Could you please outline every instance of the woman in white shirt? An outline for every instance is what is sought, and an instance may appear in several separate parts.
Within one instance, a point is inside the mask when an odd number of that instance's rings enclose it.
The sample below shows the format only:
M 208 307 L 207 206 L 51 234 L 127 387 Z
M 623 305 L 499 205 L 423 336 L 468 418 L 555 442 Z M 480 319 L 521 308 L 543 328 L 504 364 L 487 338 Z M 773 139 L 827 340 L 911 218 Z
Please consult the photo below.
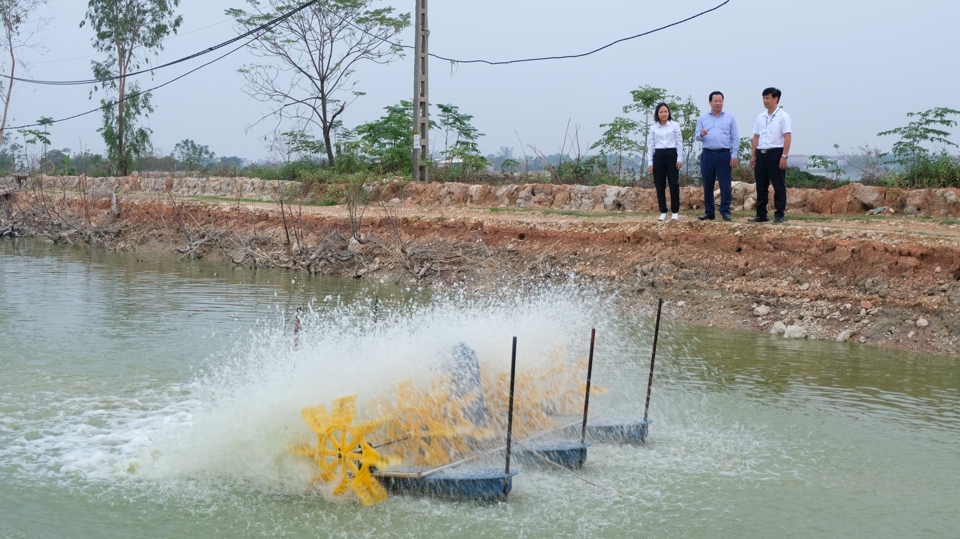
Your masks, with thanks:
M 653 173 L 660 213 L 659 221 L 663 221 L 667 218 L 666 188 L 669 181 L 672 220 L 678 220 L 680 204 L 679 174 L 682 164 L 679 155 L 682 145 L 682 136 L 679 124 L 673 121 L 669 106 L 665 103 L 661 103 L 656 106 L 654 117 L 656 121 L 651 128 L 647 138 L 647 153 L 648 171 Z

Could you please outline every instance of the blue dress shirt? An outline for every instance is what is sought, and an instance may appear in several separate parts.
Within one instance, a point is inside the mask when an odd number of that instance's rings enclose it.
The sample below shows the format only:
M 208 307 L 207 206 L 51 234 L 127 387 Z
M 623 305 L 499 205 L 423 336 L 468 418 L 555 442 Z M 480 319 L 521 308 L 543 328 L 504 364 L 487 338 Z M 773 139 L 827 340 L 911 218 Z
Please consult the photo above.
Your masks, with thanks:
M 738 157 L 739 143 L 739 134 L 736 122 L 733 116 L 723 110 L 719 116 L 714 116 L 712 112 L 705 113 L 698 118 L 697 122 L 695 139 L 703 144 L 704 149 L 730 149 L 732 158 Z M 702 138 L 700 134 L 703 129 L 708 129 L 708 134 Z

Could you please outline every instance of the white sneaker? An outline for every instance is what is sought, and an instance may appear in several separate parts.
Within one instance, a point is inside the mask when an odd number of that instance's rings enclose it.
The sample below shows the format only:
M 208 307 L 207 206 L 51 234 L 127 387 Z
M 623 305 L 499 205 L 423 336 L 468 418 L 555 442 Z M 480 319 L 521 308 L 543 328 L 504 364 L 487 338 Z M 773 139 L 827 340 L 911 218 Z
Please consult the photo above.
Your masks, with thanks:
M 677 213 L 673 213 L 671 219 L 676 221 L 677 220 L 679 219 L 679 214 Z
M 666 213 L 662 213 L 659 218 L 659 221 L 665 221 L 667 216 L 667 214 Z

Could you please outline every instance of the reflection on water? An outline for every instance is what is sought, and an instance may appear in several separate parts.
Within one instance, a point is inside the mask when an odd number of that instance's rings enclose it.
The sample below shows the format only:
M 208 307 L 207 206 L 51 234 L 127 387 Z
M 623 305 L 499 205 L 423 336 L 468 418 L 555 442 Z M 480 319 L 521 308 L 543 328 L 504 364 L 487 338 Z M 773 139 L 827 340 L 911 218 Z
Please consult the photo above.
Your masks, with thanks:
M 305 488 L 313 466 L 287 453 L 287 443 L 308 431 L 299 418 L 299 409 L 351 393 L 367 403 L 389 394 L 401 379 L 429 380 L 453 342 L 467 341 L 486 365 L 501 369 L 508 367 L 512 335 L 518 335 L 520 369 L 541 365 L 559 348 L 575 359 L 586 354 L 591 326 L 599 329 L 594 383 L 609 390 L 591 401 L 591 411 L 642 414 L 652 335 L 652 321 L 621 315 L 596 293 L 561 287 L 473 297 L 452 291 L 412 291 L 383 284 L 67 248 L 35 242 L 0 241 L 0 372 L 0 537 L 129 537 L 135 535 L 190 537 L 515 537 L 825 537 L 952 537 L 960 534 L 954 506 L 960 495 L 960 367 L 955 359 L 828 342 L 788 341 L 770 335 L 663 325 L 650 413 L 655 420 L 647 446 L 594 445 L 579 477 L 550 470 L 521 470 L 509 502 L 486 505 L 400 497 L 366 509 Z M 293 307 L 307 306 L 296 347 L 292 336 Z M 374 294 L 378 294 L 380 311 L 374 323 Z

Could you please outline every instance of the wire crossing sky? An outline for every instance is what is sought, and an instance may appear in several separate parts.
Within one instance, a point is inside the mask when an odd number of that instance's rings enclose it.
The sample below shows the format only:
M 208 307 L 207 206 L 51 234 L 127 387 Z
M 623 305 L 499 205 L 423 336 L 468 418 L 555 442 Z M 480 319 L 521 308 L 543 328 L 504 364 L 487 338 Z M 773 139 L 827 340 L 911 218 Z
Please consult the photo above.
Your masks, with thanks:
M 826 0 L 775 2 L 763 0 L 695 0 L 667 3 L 650 0 L 593 0 L 589 5 L 573 0 L 466 0 L 459 2 L 431 2 L 429 15 L 430 47 L 434 59 L 452 63 L 450 70 L 431 65 L 430 102 L 452 104 L 474 117 L 471 123 L 483 134 L 479 147 L 484 154 L 511 148 L 515 157 L 570 150 L 572 138 L 583 155 L 630 101 L 630 91 L 649 84 L 684 99 L 690 95 L 703 112 L 708 109 L 707 95 L 717 89 L 726 95 L 725 107 L 746 134 L 762 108 L 760 90 L 773 85 L 784 91 L 781 103 L 794 119 L 794 153 L 832 155 L 834 143 L 849 152 L 865 144 L 887 151 L 895 140 L 877 133 L 907 124 L 906 114 L 941 106 L 960 109 L 955 89 L 959 76 L 942 61 L 957 45 L 952 21 L 960 20 L 960 1 L 940 0 L 884 4 L 883 9 L 864 8 L 861 3 Z M 187 75 L 180 75 L 151 99 L 156 111 L 145 120 L 156 152 L 169 151 L 179 140 L 192 139 L 223 156 L 266 157 L 270 152 L 264 141 L 273 129 L 250 126 L 270 109 L 242 91 L 246 82 L 237 69 L 265 61 L 242 48 Z M 47 130 L 55 148 L 102 148 L 99 115 L 89 114 L 64 122 L 94 104 L 86 87 L 16 84 L 8 124 L 22 129 L 42 116 L 61 119 Z M 79 28 L 87 2 L 51 0 L 51 23 L 43 35 L 45 50 L 24 52 L 24 61 L 33 68 L 21 78 L 39 81 L 89 81 L 90 65 L 82 57 L 95 56 L 89 28 Z M 352 101 L 341 118 L 348 129 L 381 117 L 385 107 L 413 98 L 413 57 L 409 55 L 388 65 L 362 65 L 352 77 L 361 96 Z M 246 0 L 206 0 L 181 4 L 177 12 L 185 18 L 180 34 L 164 42 L 164 57 L 182 59 L 239 37 L 234 24 L 225 24 L 225 10 L 248 5 Z M 412 12 L 414 0 L 377 0 L 373 7 L 392 7 L 396 13 Z M 497 65 L 497 69 L 453 69 L 468 63 Z M 398 44 L 413 43 L 412 27 L 396 39 Z
M 320 0 L 312 0 L 257 27 L 237 37 L 218 44 L 201 51 L 158 66 L 129 73 L 124 76 L 114 76 L 101 79 L 93 79 L 66 81 L 45 81 L 12 77 L 15 81 L 32 84 L 61 86 L 78 85 L 89 85 L 153 72 L 197 58 L 249 37 L 253 36 L 253 39 L 223 55 L 167 82 L 139 92 L 133 92 L 127 95 L 125 99 L 131 99 L 138 96 L 164 87 L 220 60 L 242 48 L 276 25 L 317 3 Z M 518 63 L 579 58 L 591 55 L 620 43 L 646 36 L 689 21 L 716 10 L 732 0 L 726 0 L 715 7 L 679 21 L 636 35 L 620 39 L 588 52 L 574 55 L 531 58 L 503 61 L 473 60 L 458 61 L 432 54 L 430 56 L 443 60 L 459 63 L 481 63 L 491 65 L 505 65 Z M 63 122 L 81 117 L 118 104 L 122 101 L 113 101 L 91 110 L 56 120 L 52 123 Z M 39 126 L 44 124 L 36 123 L 9 127 L 13 130 Z M 394 46 L 413 49 L 413 47 L 386 41 L 385 42 Z M 368 32 L 349 21 L 345 21 L 364 33 Z M 3 78 L 10 79 L 11 77 L 0 74 Z

